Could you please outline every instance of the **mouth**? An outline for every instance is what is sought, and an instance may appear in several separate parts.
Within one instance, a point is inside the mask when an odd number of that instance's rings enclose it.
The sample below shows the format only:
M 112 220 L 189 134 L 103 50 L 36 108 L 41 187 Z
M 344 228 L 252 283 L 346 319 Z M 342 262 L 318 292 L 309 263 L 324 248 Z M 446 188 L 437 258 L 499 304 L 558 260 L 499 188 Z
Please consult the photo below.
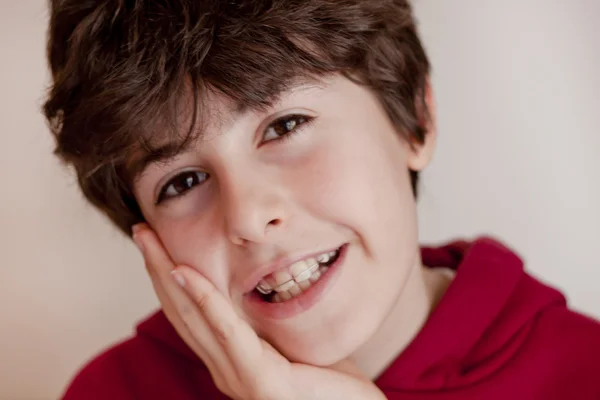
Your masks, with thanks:
M 293 268 L 293 264 L 283 273 L 278 272 L 262 278 L 257 286 L 245 295 L 245 307 L 251 318 L 265 322 L 266 320 L 278 321 L 294 317 L 310 309 L 321 301 L 324 296 L 335 284 L 341 273 L 348 251 L 349 244 L 347 243 L 336 249 L 326 252 L 328 258 L 316 256 L 317 262 L 317 267 L 308 259 L 304 259 L 307 263 L 309 272 L 302 273 L 299 268 L 300 264 Z
M 269 303 L 281 303 L 289 301 L 299 296 L 308 291 L 327 274 L 330 268 L 339 258 L 344 246 L 337 248 L 337 249 L 295 262 L 288 269 L 288 271 L 279 271 L 261 279 L 261 280 L 254 290 L 255 294 L 262 300 Z

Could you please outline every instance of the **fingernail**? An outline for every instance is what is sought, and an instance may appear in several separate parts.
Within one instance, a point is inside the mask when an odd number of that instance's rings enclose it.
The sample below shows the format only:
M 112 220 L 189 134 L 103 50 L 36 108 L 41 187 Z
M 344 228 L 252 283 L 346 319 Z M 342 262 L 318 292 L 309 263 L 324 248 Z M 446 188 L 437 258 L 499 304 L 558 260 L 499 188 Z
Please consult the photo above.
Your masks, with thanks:
M 131 227 L 132 235 L 132 236 L 138 233 L 141 229 L 141 224 L 137 223 L 139 224 L 136 224 Z
M 132 237 L 133 240 L 137 247 L 143 252 L 144 250 L 143 243 L 138 233 L 134 233 Z
M 182 287 L 185 287 L 185 280 L 182 274 L 175 270 L 171 271 L 171 273 L 173 278 L 178 285 Z

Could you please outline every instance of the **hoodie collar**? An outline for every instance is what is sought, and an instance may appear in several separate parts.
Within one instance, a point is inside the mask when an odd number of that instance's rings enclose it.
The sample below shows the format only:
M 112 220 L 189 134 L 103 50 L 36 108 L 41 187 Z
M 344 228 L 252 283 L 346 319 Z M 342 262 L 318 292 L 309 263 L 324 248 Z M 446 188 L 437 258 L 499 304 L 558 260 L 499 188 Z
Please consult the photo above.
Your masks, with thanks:
M 473 242 L 459 241 L 439 248 L 423 247 L 422 252 L 423 264 L 432 267 L 444 267 L 456 270 L 455 278 L 419 333 L 411 343 L 377 380 L 377 385 L 383 388 L 410 390 L 438 390 L 442 388 L 454 388 L 470 384 L 495 371 L 503 365 L 517 350 L 529 331 L 533 316 L 550 303 L 564 300 L 559 293 L 539 283 L 524 273 L 522 260 L 506 247 L 493 239 L 484 237 Z

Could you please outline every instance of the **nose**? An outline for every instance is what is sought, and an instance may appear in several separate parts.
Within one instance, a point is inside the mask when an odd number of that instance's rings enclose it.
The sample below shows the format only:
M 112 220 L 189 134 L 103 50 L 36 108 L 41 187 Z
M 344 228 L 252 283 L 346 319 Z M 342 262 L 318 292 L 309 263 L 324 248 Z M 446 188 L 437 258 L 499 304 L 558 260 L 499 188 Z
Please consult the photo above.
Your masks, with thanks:
M 251 243 L 263 243 L 268 241 L 282 229 L 288 218 L 280 188 L 266 179 L 232 179 L 220 182 L 220 194 L 226 233 L 230 241 L 237 245 L 247 245 Z

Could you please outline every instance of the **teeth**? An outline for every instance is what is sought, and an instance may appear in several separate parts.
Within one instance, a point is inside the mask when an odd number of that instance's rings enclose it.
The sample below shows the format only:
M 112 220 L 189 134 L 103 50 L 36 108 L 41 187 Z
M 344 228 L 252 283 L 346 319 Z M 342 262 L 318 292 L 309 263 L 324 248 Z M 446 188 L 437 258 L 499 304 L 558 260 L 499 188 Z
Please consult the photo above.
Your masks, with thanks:
M 320 266 L 317 270 L 312 273 L 309 279 L 296 283 L 294 280 L 283 283 L 285 284 L 280 285 L 275 288 L 275 292 L 271 298 L 271 302 L 276 303 L 287 301 L 299 295 L 306 290 L 312 286 L 312 284 L 319 280 L 322 275 L 330 268 L 326 266 Z
M 294 284 L 288 291 L 291 296 L 294 297 L 302 293 L 302 290 L 300 286 L 296 284 Z
M 319 264 L 326 264 L 337 255 L 337 250 L 322 254 L 315 258 L 310 258 L 296 262 L 289 267 L 289 272 L 285 271 L 278 271 L 260 281 L 256 288 L 257 291 L 264 295 L 268 295 L 276 291 L 272 298 L 273 302 L 285 301 L 294 296 L 299 294 L 310 287 L 312 283 L 316 282 L 327 269 L 329 267 Z
M 295 282 L 299 283 L 304 281 L 308 280 L 314 271 L 312 269 L 308 269 L 299 275 L 294 277 Z
M 309 279 L 309 280 L 311 283 L 315 283 L 321 276 L 321 272 L 322 271 L 318 270 L 312 274 Z
M 301 260 L 294 263 L 290 266 L 290 271 L 291 275 L 295 277 L 299 275 L 309 268 L 308 264 L 305 260 Z
M 262 294 L 266 295 L 271 293 L 272 291 L 272 289 L 266 282 L 262 281 L 257 285 L 256 289 Z
M 278 271 L 272 274 L 272 278 L 274 282 L 274 284 L 273 288 L 275 288 L 279 285 L 283 284 L 293 279 L 293 277 L 286 271 Z
M 296 285 L 295 281 L 293 279 L 282 284 L 277 286 L 274 290 L 279 293 L 281 293 L 285 292 L 292 287 Z
M 298 282 L 298 285 L 302 291 L 304 291 L 308 289 L 311 285 L 310 281 L 308 280 L 303 280 L 305 281 Z
M 314 263 L 306 270 L 302 272 L 302 273 L 296 276 L 294 276 L 294 279 L 297 283 L 308 280 L 313 273 L 318 270 L 319 266 L 319 264 L 313 259 Z
M 313 258 L 308 258 L 310 259 L 303 260 L 296 262 L 290 266 L 290 271 L 291 275 L 295 278 L 309 270 L 313 268 L 318 268 L 318 264 L 317 260 Z
M 291 299 L 292 297 L 292 295 L 286 290 L 287 291 L 278 292 L 278 294 L 281 302 L 282 301 L 286 301 Z
M 318 256 L 317 261 L 320 263 L 327 263 L 329 261 L 330 257 L 329 253 L 327 254 L 322 254 Z
M 322 254 L 317 257 L 317 261 L 322 264 L 328 263 L 331 259 L 335 257 L 337 253 L 337 250 L 336 250 L 328 253 Z

